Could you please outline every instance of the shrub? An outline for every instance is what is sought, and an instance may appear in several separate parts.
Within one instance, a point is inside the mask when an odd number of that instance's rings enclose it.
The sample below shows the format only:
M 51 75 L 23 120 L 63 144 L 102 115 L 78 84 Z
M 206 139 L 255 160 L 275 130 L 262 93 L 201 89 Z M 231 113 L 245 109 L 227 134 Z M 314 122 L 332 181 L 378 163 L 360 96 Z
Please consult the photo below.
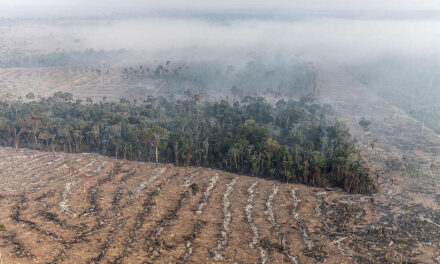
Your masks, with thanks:
M 199 186 L 195 183 L 194 183 L 190 185 L 191 191 L 192 189 L 192 194 L 195 195 L 197 194 L 199 190 Z

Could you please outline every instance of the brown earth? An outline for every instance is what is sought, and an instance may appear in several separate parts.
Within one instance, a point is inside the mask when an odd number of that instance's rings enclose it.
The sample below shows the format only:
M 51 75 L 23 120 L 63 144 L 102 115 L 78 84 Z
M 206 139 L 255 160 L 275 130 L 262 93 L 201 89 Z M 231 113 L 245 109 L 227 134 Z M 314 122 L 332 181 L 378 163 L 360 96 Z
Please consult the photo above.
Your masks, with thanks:
M 321 216 L 315 212 L 318 202 L 317 195 L 322 189 L 269 181 L 245 176 L 239 176 L 219 171 L 199 168 L 189 168 L 188 174 L 184 168 L 162 165 L 155 169 L 153 164 L 128 161 L 120 161 L 92 154 L 74 154 L 46 153 L 23 149 L 16 151 L 9 148 L 0 148 L 1 184 L 1 205 L 0 220 L 9 230 L 1 234 L 0 245 L 4 263 L 214 263 L 215 252 L 222 257 L 224 263 L 256 263 L 262 260 L 266 263 L 313 263 L 318 259 L 334 263 L 341 261 L 349 263 L 349 258 L 342 256 L 321 230 Z M 322 245 L 306 249 L 303 232 L 311 240 Z M 296 190 L 297 197 L 301 200 L 297 209 L 293 210 L 292 190 Z M 293 215 L 295 211 L 305 220 L 301 231 Z M 250 228 L 251 223 L 257 228 L 256 242 L 252 249 L 249 244 L 255 235 Z M 256 182 L 254 200 L 249 200 L 249 189 Z M 194 182 L 201 189 L 194 195 L 189 186 Z M 250 206 L 251 220 L 247 220 L 246 210 Z M 331 191 L 340 195 L 345 195 L 337 191 Z

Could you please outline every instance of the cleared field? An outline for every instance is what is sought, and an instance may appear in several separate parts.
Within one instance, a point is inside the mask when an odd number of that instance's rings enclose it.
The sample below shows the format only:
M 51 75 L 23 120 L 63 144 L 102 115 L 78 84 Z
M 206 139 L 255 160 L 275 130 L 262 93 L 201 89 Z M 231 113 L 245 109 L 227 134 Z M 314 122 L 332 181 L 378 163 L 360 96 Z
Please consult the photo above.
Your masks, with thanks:
M 37 96 L 48 97 L 59 91 L 64 92 L 72 93 L 74 97 L 83 99 L 89 97 L 95 100 L 102 100 L 104 96 L 111 100 L 119 100 L 119 98 L 144 98 L 146 95 L 157 94 L 156 90 L 158 85 L 153 81 L 137 78 L 134 75 L 128 78 L 122 73 L 122 69 L 117 67 L 107 67 L 86 66 L 82 67 L 57 67 L 35 68 L 6 68 L 0 69 L 0 95 L 4 98 L 10 97 L 14 100 L 20 96 L 24 98 L 30 91 Z
M 1 206 L 0 219 L 9 231 L 1 233 L 0 245 L 4 263 L 273 263 L 381 263 L 402 259 L 416 263 L 433 263 L 438 250 L 440 226 L 440 195 L 410 188 L 394 188 L 394 200 L 347 194 L 339 191 L 275 182 L 202 168 L 184 168 L 162 165 L 157 168 L 152 164 L 115 160 L 92 154 L 72 155 L 0 148 L 0 202 Z M 396 202 L 422 193 L 432 198 L 431 207 L 416 199 L 399 207 L 400 213 L 395 210 Z M 200 190 L 194 194 L 190 186 L 195 182 Z M 385 187 L 382 192 L 390 192 Z

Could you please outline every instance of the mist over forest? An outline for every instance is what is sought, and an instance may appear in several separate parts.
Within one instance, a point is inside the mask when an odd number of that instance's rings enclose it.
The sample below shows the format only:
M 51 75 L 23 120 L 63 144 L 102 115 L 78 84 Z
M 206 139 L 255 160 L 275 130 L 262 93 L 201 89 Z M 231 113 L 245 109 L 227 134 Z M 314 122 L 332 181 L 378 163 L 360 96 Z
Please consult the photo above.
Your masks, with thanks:
M 281 11 L 275 8 L 269 10 L 260 8 L 250 9 L 238 8 L 234 9 L 186 8 L 178 6 L 174 9 L 156 7 L 152 9 L 141 8 L 136 12 L 129 11 L 130 5 L 117 11 L 110 11 L 112 7 L 102 8 L 102 14 L 97 16 L 79 12 L 80 5 L 69 14 L 62 16 L 58 12 L 66 7 L 62 5 L 44 9 L 46 13 L 33 16 L 21 14 L 24 19 L 18 21 L 13 12 L 3 19 L 5 25 L 2 29 L 2 35 L 12 39 L 19 45 L 38 46 L 39 51 L 30 48 L 12 49 L 5 45 L 0 51 L 2 55 L 1 64 L 5 67 L 34 66 L 42 63 L 49 67 L 64 65 L 92 65 L 112 62 L 131 67 L 148 64 L 152 67 L 164 64 L 168 61 L 182 65 L 204 65 L 210 77 L 205 76 L 205 81 L 217 82 L 212 75 L 216 71 L 224 75 L 229 70 L 242 71 L 256 60 L 260 65 L 260 75 L 278 69 L 286 69 L 286 65 L 301 61 L 305 62 L 314 60 L 329 61 L 355 71 L 373 64 L 390 68 L 393 62 L 404 69 L 394 67 L 393 80 L 403 80 L 411 74 L 418 75 L 411 80 L 417 83 L 424 82 L 427 75 L 433 79 L 439 72 L 430 65 L 439 58 L 440 36 L 436 33 L 440 23 L 440 13 L 436 11 L 418 10 L 368 10 L 364 11 L 348 10 L 337 11 L 325 9 L 289 9 Z M 375 78 L 375 91 L 382 95 L 399 88 L 387 86 L 380 73 L 369 71 L 370 78 Z M 401 95 L 403 100 L 409 100 L 410 96 L 423 96 L 436 99 L 438 95 L 433 94 L 436 85 L 434 80 L 432 85 L 418 85 L 417 90 L 423 93 Z M 231 82 L 226 82 L 221 89 L 230 90 Z M 30 65 L 28 56 L 33 54 L 37 57 Z M 414 60 L 418 67 L 409 66 Z M 96 53 L 84 55 L 91 50 Z M 69 47 L 60 45 L 69 42 Z

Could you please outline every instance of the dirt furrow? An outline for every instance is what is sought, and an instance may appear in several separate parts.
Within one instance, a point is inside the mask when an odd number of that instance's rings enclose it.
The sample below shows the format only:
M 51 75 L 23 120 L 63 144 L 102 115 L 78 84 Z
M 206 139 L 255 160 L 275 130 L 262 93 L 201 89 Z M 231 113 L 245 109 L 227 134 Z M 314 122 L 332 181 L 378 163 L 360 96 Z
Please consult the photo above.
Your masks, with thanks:
M 327 252 L 323 250 L 323 246 L 317 241 L 311 238 L 307 225 L 306 226 L 305 221 L 299 212 L 300 203 L 301 201 L 298 196 L 298 189 L 293 186 L 290 193 L 293 204 L 292 208 L 291 213 L 296 221 L 301 233 L 304 242 L 306 246 L 303 250 L 305 256 L 312 258 L 316 262 L 325 262 L 326 260 Z
M 218 173 L 215 173 L 213 177 L 212 177 L 208 186 L 203 195 L 203 198 L 199 205 L 197 212 L 196 210 L 196 215 L 198 215 L 202 214 L 203 211 L 209 200 L 211 196 L 212 191 L 215 187 L 219 179 L 219 177 Z
M 113 242 L 115 238 L 115 237 L 119 232 L 125 225 L 126 221 L 126 218 L 122 218 L 117 220 L 117 223 L 108 235 L 106 239 L 106 241 L 98 250 L 99 254 L 95 257 L 86 261 L 87 264 L 99 263 L 105 256 Z
M 119 215 L 121 208 L 126 207 L 126 205 L 121 206 L 120 204 L 121 198 L 122 200 L 123 193 L 126 189 L 126 183 L 130 178 L 135 176 L 135 175 L 140 173 L 140 170 L 138 166 L 133 170 L 132 170 L 124 175 L 119 181 L 118 183 L 118 187 L 116 191 L 113 196 L 113 199 L 111 203 L 113 207 L 114 210 L 118 212 Z
M 124 240 L 123 244 L 123 248 L 120 253 L 109 262 L 112 263 L 123 263 L 124 259 L 125 259 L 132 254 L 134 249 L 133 244 L 138 241 L 137 236 L 139 235 L 139 231 L 144 224 L 147 216 L 151 213 L 152 207 L 156 204 L 154 200 L 169 183 L 177 178 L 179 174 L 175 173 L 160 183 L 152 190 L 145 194 L 146 197 L 143 201 L 141 210 L 137 213 L 134 224 L 130 228 L 127 236 Z M 147 187 L 145 185 L 144 189 Z
M 260 246 L 260 242 L 259 231 L 255 224 L 253 220 L 253 211 L 254 195 L 255 189 L 259 183 L 260 182 L 253 182 L 247 191 L 248 193 L 247 204 L 245 208 L 245 213 L 247 221 L 248 224 L 251 230 L 252 230 L 253 236 L 251 240 L 248 244 L 249 248 L 253 249 L 258 248 L 260 257 L 260 263 L 263 264 L 267 263 L 268 258 L 268 254 L 267 250 Z
M 9 234 L 5 234 L 1 236 L 2 240 L 5 245 L 10 245 L 13 247 L 13 251 L 16 257 L 20 258 L 31 258 L 36 257 L 29 250 L 25 245 L 24 243 L 17 239 L 17 236 L 15 232 L 10 232 Z
M 180 194 L 179 198 L 175 207 L 170 210 L 152 227 L 150 229 L 146 236 L 145 241 L 145 245 L 151 253 L 150 257 L 154 260 L 160 257 L 163 248 L 167 250 L 173 250 L 170 246 L 166 244 L 166 241 L 160 237 L 162 232 L 177 218 L 177 213 L 187 201 L 190 195 L 190 191 L 185 189 L 184 193 Z
M 183 186 L 186 188 L 189 188 L 191 184 L 192 179 L 197 176 L 200 175 L 200 171 L 197 172 L 193 173 L 191 173 L 187 174 L 187 175 L 184 180 Z
M 315 248 L 315 244 L 313 240 L 310 237 L 307 228 L 304 224 L 302 217 L 300 216 L 298 212 L 299 204 L 301 201 L 297 196 L 298 190 L 296 187 L 292 187 L 291 192 L 291 198 L 293 203 L 291 213 L 294 217 L 297 222 L 298 226 L 299 227 L 305 244 L 307 248 L 307 250 L 311 251 Z
M 168 167 L 165 167 L 161 168 L 155 168 L 153 172 L 153 175 L 146 180 L 138 184 L 138 187 L 134 190 L 133 195 L 133 196 L 137 194 L 139 192 L 146 188 L 149 184 L 157 179 L 166 172 L 167 168 Z
M 36 159 L 34 155 L 32 155 L 32 159 L 29 160 L 24 162 L 20 162 L 17 164 L 13 166 L 9 165 L 7 169 L 3 170 L 0 174 L 0 176 L 1 176 L 13 170 L 18 169 L 25 168 L 48 157 L 52 157 L 51 156 L 50 154 L 44 154 L 46 155 L 41 155 L 36 157 Z M 11 174 L 8 175 L 11 176 Z
M 34 171 L 38 169 L 47 168 L 51 166 L 55 163 L 62 160 L 66 159 L 67 158 L 63 155 L 57 155 L 56 158 L 49 161 L 45 162 L 40 165 L 35 167 L 31 167 L 22 172 L 21 173 L 25 174 L 31 171 Z
M 89 188 L 87 192 L 87 199 L 89 204 L 89 208 L 86 208 L 83 213 L 79 215 L 80 217 L 85 215 L 92 214 L 96 214 L 102 211 L 102 209 L 98 202 L 98 200 L 99 196 L 103 194 L 102 186 L 105 184 L 110 182 L 120 171 L 122 164 L 123 163 L 118 163 L 113 165 L 113 167 L 106 175 L 102 177 L 97 180 L 96 184 L 90 187 Z M 102 169 L 101 167 L 100 172 Z
M 290 241 L 289 240 L 291 236 L 293 240 L 298 238 L 292 235 L 292 231 L 289 225 L 292 225 L 289 213 L 286 214 L 286 210 L 288 213 L 288 208 L 289 198 L 284 197 L 284 195 L 278 195 L 280 191 L 281 186 L 277 185 L 272 185 L 270 192 L 266 200 L 265 209 L 266 220 L 271 224 L 270 231 L 272 237 L 276 237 L 278 240 L 270 239 L 271 243 L 266 243 L 266 248 L 272 252 L 270 262 L 274 262 L 277 258 L 281 258 L 281 262 L 287 261 L 292 264 L 299 264 L 298 256 L 293 256 L 289 250 Z M 276 215 L 275 214 L 275 209 L 278 209 Z M 286 192 L 287 197 L 290 195 Z
M 272 229 L 276 230 L 279 229 L 279 225 L 276 222 L 273 211 L 273 205 L 274 197 L 278 194 L 279 190 L 279 186 L 275 185 L 273 185 L 271 189 L 271 192 L 267 199 L 266 204 L 265 203 L 266 207 L 264 213 L 266 215 L 267 219 L 272 225 Z
M 77 217 L 77 214 L 72 211 L 69 205 L 70 200 L 73 188 L 79 184 L 80 180 L 81 179 L 72 179 L 71 181 L 66 183 L 63 189 L 62 194 L 62 199 L 59 203 L 59 205 L 61 212 L 65 214 L 73 217 Z
M 230 229 L 230 225 L 232 220 L 232 213 L 230 209 L 230 203 L 229 196 L 234 190 L 234 186 L 240 178 L 236 176 L 230 183 L 226 185 L 226 189 L 223 195 L 222 201 L 223 211 L 223 219 L 220 236 L 219 240 L 217 241 L 217 245 L 211 251 L 212 257 L 214 261 L 222 261 L 226 259 L 221 253 L 228 244 L 229 238 Z
M 204 222 L 193 218 L 194 223 L 193 230 L 191 236 L 187 240 L 185 246 L 185 251 L 178 259 L 177 264 L 185 264 L 189 258 L 190 258 L 194 251 L 194 241 L 199 235 L 204 224 Z M 216 186 L 219 179 L 218 173 L 215 173 L 210 179 L 209 185 L 207 187 L 198 203 L 199 205 L 197 211 L 194 212 L 194 217 L 197 215 L 202 215 L 206 206 L 209 202 L 213 190 Z

